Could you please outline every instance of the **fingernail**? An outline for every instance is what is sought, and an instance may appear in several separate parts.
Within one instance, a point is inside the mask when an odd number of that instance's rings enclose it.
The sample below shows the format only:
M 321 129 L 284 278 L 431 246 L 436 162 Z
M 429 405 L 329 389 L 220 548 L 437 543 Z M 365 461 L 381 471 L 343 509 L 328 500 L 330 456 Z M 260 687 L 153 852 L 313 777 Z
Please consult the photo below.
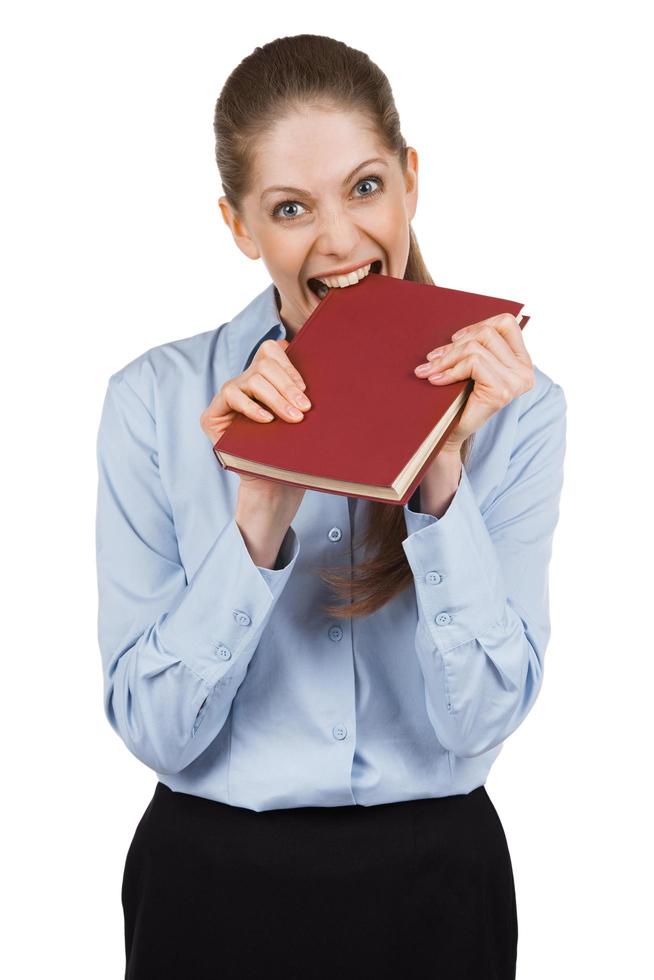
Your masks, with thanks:
M 429 380 L 431 381 L 440 379 L 444 377 L 445 373 L 444 372 L 432 375 L 429 376 Z
M 467 335 L 468 331 L 466 328 L 461 328 L 463 329 L 459 330 L 452 335 L 452 339 L 458 339 L 462 337 Z
M 431 361 L 439 357 L 443 354 L 443 349 L 441 348 L 429 353 L 427 356 L 428 360 Z

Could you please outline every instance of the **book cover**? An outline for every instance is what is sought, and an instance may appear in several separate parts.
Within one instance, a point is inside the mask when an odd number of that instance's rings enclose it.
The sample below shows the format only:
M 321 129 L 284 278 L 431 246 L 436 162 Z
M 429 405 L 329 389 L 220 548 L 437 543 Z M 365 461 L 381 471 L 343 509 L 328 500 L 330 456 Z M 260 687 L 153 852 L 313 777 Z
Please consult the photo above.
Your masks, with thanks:
M 212 448 L 223 468 L 324 491 L 403 505 L 407 502 L 460 416 L 474 383 L 471 379 L 436 386 L 413 373 L 431 349 L 448 343 L 456 330 L 507 311 L 518 318 L 522 329 L 529 318 L 519 316 L 524 304 L 511 300 L 374 274 L 351 286 L 330 289 L 286 348 L 286 354 L 306 382 L 306 394 L 312 404 L 301 422 L 290 423 L 278 417 L 262 424 L 239 414 Z

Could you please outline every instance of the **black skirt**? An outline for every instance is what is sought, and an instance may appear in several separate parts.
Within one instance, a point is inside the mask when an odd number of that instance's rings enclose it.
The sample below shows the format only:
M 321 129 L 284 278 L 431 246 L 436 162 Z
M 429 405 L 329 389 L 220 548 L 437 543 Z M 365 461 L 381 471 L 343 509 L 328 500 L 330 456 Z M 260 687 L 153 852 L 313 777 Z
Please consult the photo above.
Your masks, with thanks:
M 176 792 L 159 782 L 139 823 L 126 856 L 122 887 L 126 956 L 126 980 L 258 980 L 278 971 L 286 978 L 343 980 L 375 978 L 459 980 L 515 980 L 518 928 L 512 864 L 502 823 L 483 785 L 463 795 L 388 803 L 374 806 L 310 807 L 255 811 Z

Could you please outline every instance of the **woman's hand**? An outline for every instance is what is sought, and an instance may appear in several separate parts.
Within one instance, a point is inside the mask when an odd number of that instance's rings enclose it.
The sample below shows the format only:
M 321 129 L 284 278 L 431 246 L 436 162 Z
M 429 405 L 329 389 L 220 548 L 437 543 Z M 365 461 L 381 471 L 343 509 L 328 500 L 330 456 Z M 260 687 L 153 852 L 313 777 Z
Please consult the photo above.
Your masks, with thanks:
M 301 410 L 307 411 L 311 406 L 304 392 L 306 384 L 285 353 L 289 341 L 283 339 L 276 341 L 270 339 L 261 344 L 248 368 L 242 373 L 226 381 L 201 415 L 199 424 L 214 446 L 238 413 L 263 424 L 273 419 L 275 414 L 285 421 L 298 422 L 304 418 Z M 290 523 L 302 500 L 305 489 L 264 478 L 239 473 L 240 481 L 239 496 L 245 493 L 266 503 L 269 509 L 287 514 Z M 266 405 L 274 414 L 261 407 Z
M 463 328 L 452 335 L 452 342 L 428 352 L 426 363 L 415 368 L 415 373 L 435 384 L 446 384 L 470 378 L 474 379 L 474 385 L 458 423 L 451 432 L 435 460 L 444 452 L 458 454 L 465 439 L 483 425 L 489 418 L 519 395 L 531 389 L 535 383 L 535 375 L 531 359 L 524 344 L 523 335 L 517 320 L 513 315 L 507 313 L 497 315 Z

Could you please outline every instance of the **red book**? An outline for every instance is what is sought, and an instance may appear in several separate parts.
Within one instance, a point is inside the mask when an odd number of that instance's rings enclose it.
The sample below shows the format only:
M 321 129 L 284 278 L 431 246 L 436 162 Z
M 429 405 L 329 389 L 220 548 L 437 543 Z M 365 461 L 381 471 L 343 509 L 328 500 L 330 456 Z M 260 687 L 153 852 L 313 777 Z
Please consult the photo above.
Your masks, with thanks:
M 306 382 L 306 394 L 312 405 L 301 421 L 292 424 L 277 416 L 262 424 L 239 413 L 212 449 L 223 468 L 315 490 L 403 505 L 411 498 L 426 470 L 456 424 L 474 384 L 472 379 L 437 385 L 415 375 L 414 369 L 433 348 L 449 343 L 457 330 L 503 312 L 516 316 L 522 329 L 530 317 L 519 316 L 524 304 L 515 301 L 370 273 L 356 285 L 330 289 L 286 348 L 286 354 Z

